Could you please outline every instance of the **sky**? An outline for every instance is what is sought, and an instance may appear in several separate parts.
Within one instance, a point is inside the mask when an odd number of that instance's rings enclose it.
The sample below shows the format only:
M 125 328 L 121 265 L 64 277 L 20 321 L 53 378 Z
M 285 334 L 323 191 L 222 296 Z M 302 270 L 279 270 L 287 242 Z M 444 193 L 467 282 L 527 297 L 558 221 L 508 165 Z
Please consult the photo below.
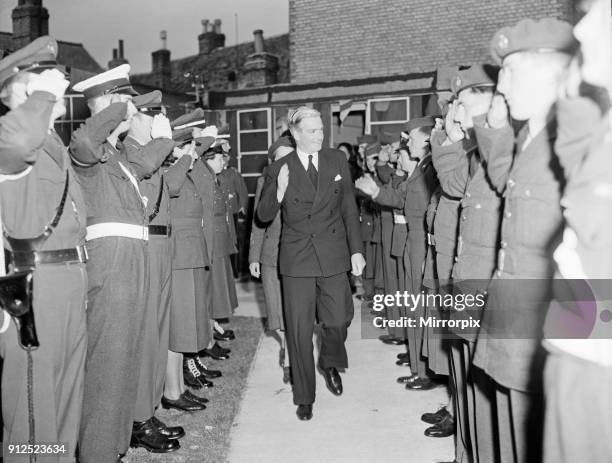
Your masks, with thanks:
M 218 18 L 222 20 L 222 31 L 226 36 L 226 46 L 234 45 L 236 41 L 235 14 L 238 15 L 238 42 L 252 41 L 252 30 L 263 29 L 264 37 L 288 33 L 288 0 L 56 0 L 43 0 L 43 4 L 49 11 L 49 32 L 55 39 L 82 43 L 101 66 L 105 67 L 112 56 L 112 49 L 117 48 L 119 38 L 124 40 L 125 56 L 132 66 L 134 73 L 147 72 L 151 70 L 151 52 L 161 48 L 160 31 L 167 30 L 167 45 L 173 59 L 198 54 L 197 37 L 202 31 L 201 19 L 213 20 Z M 17 5 L 18 0 L 0 0 L 0 31 L 12 32 L 11 10 Z

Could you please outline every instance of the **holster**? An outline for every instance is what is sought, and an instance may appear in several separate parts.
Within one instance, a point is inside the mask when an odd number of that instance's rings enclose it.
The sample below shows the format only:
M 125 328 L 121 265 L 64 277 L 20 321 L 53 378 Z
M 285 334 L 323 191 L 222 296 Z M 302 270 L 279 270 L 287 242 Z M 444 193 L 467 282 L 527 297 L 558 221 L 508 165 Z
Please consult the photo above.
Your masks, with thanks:
M 29 270 L 14 273 L 6 276 L 0 277 L 0 307 L 10 314 L 17 328 L 18 340 L 21 347 L 26 350 L 35 350 L 40 346 L 35 326 L 33 303 L 33 271 Z

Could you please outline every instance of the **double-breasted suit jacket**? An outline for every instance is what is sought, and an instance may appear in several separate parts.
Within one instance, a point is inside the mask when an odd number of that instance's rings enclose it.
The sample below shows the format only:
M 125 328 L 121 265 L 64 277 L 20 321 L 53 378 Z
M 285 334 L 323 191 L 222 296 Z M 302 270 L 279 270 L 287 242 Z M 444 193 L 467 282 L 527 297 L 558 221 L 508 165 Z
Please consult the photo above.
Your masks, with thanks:
M 363 244 L 360 230 L 359 217 L 348 164 L 342 151 L 323 148 L 318 154 L 318 188 L 315 190 L 296 152 L 291 153 L 270 166 L 267 171 L 260 201 L 257 210 L 259 218 L 264 222 L 272 221 L 280 208 L 282 212 L 283 229 L 281 235 L 279 255 L 279 270 L 282 275 L 297 277 L 331 276 L 350 270 L 350 255 L 363 252 Z M 277 178 L 281 167 L 286 164 L 289 169 L 289 183 L 281 204 L 277 199 Z

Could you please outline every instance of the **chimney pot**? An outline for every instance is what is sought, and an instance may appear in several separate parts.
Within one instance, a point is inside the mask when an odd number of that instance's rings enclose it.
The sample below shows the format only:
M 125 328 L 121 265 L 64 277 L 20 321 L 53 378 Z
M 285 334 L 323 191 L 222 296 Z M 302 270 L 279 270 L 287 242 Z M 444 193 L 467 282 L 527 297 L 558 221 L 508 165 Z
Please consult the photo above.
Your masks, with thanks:
M 221 19 L 216 19 L 214 20 L 213 31 L 217 34 L 221 34 L 221 27 L 222 23 Z
M 264 47 L 263 30 L 259 29 L 258 29 L 254 31 L 253 30 L 254 40 L 255 53 L 263 53 L 264 51 Z
M 112 52 L 113 60 L 116 60 L 118 57 L 118 52 L 117 48 L 113 48 Z
M 205 33 L 209 32 L 209 27 L 210 21 L 207 19 L 203 19 L 201 22 L 201 23 L 203 27 L 203 33 Z

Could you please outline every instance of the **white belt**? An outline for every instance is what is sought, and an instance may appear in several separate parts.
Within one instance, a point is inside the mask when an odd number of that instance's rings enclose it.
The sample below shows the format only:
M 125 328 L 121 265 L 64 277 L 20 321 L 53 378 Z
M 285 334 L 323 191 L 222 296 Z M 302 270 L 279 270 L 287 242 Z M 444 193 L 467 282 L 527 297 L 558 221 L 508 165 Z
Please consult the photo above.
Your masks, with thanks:
M 399 224 L 407 224 L 407 221 L 405 215 L 398 214 L 394 212 L 393 214 L 394 216 L 394 223 Z
M 138 239 L 148 241 L 148 228 L 143 226 L 130 224 L 111 222 L 106 222 L 87 226 L 86 240 L 89 241 L 98 238 L 115 236 L 113 237 L 121 237 Z

